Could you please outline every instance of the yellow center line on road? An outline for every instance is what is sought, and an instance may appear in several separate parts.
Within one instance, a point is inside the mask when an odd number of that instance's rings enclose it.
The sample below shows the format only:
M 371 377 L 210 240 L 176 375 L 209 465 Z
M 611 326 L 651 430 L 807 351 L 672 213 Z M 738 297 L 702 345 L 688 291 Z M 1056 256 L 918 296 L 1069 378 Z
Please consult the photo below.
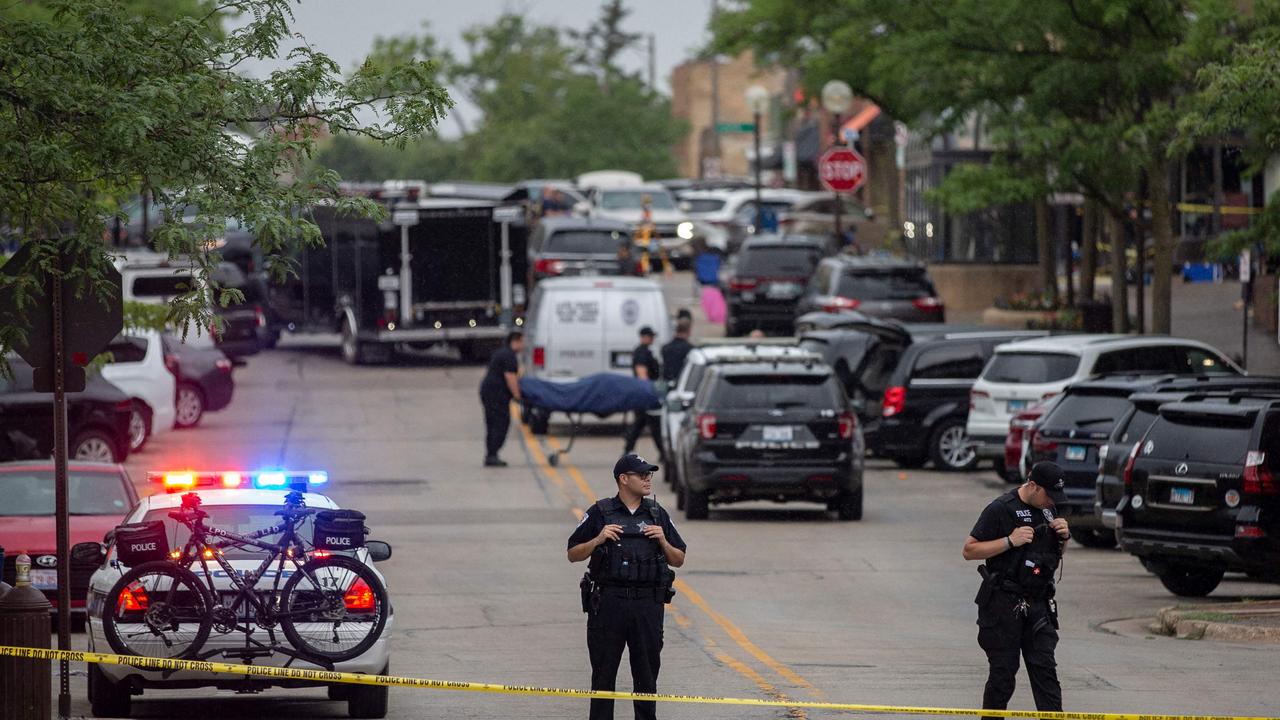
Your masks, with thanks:
M 590 504 L 594 504 L 596 499 L 590 486 L 581 472 L 568 458 L 563 452 L 562 447 L 557 439 L 548 435 L 547 441 L 557 452 L 562 453 L 560 456 L 564 463 L 564 467 L 577 486 L 579 490 Z
M 535 463 L 557 487 L 564 498 L 570 505 L 572 510 L 580 521 L 585 512 L 575 504 L 574 498 L 563 478 L 557 470 L 550 465 L 540 445 L 536 440 L 529 429 L 521 422 L 519 412 L 516 405 L 512 403 L 510 407 L 513 420 L 522 433 L 525 445 Z

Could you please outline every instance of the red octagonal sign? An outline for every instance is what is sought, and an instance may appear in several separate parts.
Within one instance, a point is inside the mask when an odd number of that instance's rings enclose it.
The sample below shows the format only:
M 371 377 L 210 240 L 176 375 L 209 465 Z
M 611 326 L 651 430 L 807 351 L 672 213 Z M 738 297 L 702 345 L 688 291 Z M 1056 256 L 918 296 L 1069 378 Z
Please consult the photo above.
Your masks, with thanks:
M 833 192 L 840 193 L 850 193 L 856 190 L 866 181 L 866 166 L 864 158 L 853 149 L 837 147 L 829 150 L 821 156 L 818 166 L 819 179 L 824 187 Z

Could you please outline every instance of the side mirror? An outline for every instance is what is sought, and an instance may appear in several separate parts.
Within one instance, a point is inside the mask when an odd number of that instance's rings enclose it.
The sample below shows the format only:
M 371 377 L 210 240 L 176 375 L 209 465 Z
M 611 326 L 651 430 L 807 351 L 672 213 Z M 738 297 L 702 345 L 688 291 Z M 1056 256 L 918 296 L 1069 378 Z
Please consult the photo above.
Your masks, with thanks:
M 105 533 L 102 544 L 105 546 L 110 546 L 114 541 L 116 533 L 116 529 L 114 528 Z
M 70 554 L 71 561 L 78 564 L 100 566 L 105 559 L 106 555 L 105 549 L 102 544 L 95 542 L 83 542 L 75 544 L 71 549 Z
M 392 558 L 392 547 L 388 542 L 372 540 L 365 543 L 366 547 L 373 562 L 381 562 Z
M 573 213 L 577 215 L 584 216 L 589 215 L 591 210 L 591 204 L 586 201 L 581 201 L 573 204 Z
M 692 207 L 691 203 L 687 201 L 679 201 L 678 206 L 681 212 L 687 213 L 691 211 Z

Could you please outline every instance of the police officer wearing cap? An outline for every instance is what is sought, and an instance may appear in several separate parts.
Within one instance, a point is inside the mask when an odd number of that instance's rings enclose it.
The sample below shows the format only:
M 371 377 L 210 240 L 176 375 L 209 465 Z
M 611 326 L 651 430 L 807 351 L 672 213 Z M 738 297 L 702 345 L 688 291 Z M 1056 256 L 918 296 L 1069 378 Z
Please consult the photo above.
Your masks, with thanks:
M 639 329 L 639 343 L 632 352 L 632 374 L 639 379 L 654 383 L 662 379 L 661 365 L 653 350 L 655 331 L 647 325 Z M 661 461 L 666 462 L 661 439 L 661 421 L 659 416 L 644 410 L 637 410 L 632 425 L 625 434 L 623 454 L 632 453 L 641 434 L 647 426 L 658 449 Z
M 635 692 L 656 693 L 663 637 L 664 605 L 672 599 L 674 574 L 670 569 L 684 565 L 686 546 L 665 510 L 648 496 L 652 490 L 652 476 L 659 468 L 633 453 L 619 459 L 612 470 L 619 491 L 615 497 L 599 500 L 586 513 L 568 540 L 568 558 L 571 564 L 589 559 L 588 570 L 581 583 L 583 610 L 588 613 L 587 642 L 592 669 L 592 690 L 614 690 L 624 646 L 628 651 Z M 600 720 L 613 717 L 613 700 L 591 699 L 590 718 Z M 654 701 L 633 701 L 636 720 L 656 718 Z
M 978 570 L 984 579 L 975 601 L 978 605 L 979 644 L 988 657 L 989 671 L 982 708 L 1004 710 L 1015 689 L 1020 654 L 1025 661 L 1037 710 L 1062 711 L 1062 700 L 1054 653 L 1058 640 L 1058 618 L 1054 580 L 1070 532 L 1066 520 L 1053 516 L 1054 505 L 1066 502 L 1063 471 L 1052 462 L 1039 462 L 1032 468 L 1026 483 L 996 499 L 985 508 L 963 546 L 964 559 L 986 561 Z

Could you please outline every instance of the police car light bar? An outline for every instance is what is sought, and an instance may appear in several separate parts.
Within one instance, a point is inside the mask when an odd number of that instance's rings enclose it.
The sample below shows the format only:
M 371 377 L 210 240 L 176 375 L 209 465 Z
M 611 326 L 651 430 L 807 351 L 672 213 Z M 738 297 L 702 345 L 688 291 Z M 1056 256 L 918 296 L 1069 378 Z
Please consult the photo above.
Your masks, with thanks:
M 198 489 L 233 489 L 242 488 L 307 490 L 312 487 L 327 484 L 329 475 L 324 471 L 291 471 L 269 470 L 254 472 L 228 471 L 196 471 L 148 472 L 148 482 L 159 482 L 166 492 L 172 493 Z

